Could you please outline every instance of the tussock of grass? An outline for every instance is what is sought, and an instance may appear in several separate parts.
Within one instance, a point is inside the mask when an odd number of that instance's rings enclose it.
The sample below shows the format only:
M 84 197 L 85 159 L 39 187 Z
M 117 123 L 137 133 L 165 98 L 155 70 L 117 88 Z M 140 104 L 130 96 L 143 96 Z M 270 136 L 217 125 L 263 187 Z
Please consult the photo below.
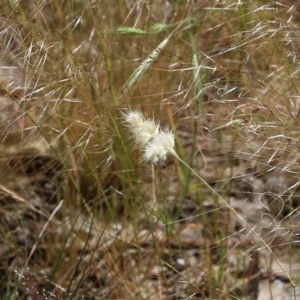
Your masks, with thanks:
M 49 299 L 251 299 L 273 299 L 279 295 L 297 300 L 299 279 L 298 265 L 299 155 L 299 5 L 287 0 L 280 3 L 223 1 L 177 2 L 138 2 L 126 1 L 121 5 L 103 1 L 59 1 L 45 2 L 7 1 L 0 4 L 0 139 L 0 221 L 0 299 L 30 299 L 34 297 Z M 136 111 L 160 123 L 159 132 L 173 132 L 176 141 L 168 159 L 163 154 L 164 165 L 141 164 L 146 146 L 155 145 L 152 137 L 138 149 L 124 125 L 124 111 Z

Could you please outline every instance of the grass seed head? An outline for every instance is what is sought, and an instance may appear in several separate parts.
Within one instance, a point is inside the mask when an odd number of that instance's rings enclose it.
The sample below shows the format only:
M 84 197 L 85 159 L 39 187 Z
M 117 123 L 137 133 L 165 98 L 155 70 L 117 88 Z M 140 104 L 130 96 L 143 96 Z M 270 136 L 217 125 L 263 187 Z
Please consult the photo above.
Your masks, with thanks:
M 174 148 L 173 150 L 175 144 L 174 135 L 171 131 L 162 131 L 159 125 L 150 119 L 145 119 L 141 112 L 137 111 L 128 111 L 123 114 L 125 121 L 126 126 L 129 128 L 130 132 L 135 140 L 136 145 L 141 146 L 144 152 L 142 158 L 142 162 L 151 162 L 155 164 L 159 162 L 163 163 L 166 159 L 168 154 L 176 154 Z
M 151 162 L 155 164 L 159 162 L 162 163 L 167 159 L 167 155 L 170 154 L 174 154 L 175 152 L 174 147 L 175 143 L 174 139 L 174 135 L 171 131 L 163 132 L 165 131 L 160 131 L 157 135 L 148 142 L 144 148 L 144 151 L 142 159 L 143 162 Z
M 136 145 L 141 146 L 145 146 L 154 136 L 158 134 L 160 130 L 159 126 L 155 124 L 153 120 L 149 119 L 145 119 L 141 112 L 137 111 L 129 111 L 123 114 L 125 121 L 126 125 L 129 129 L 135 141 Z

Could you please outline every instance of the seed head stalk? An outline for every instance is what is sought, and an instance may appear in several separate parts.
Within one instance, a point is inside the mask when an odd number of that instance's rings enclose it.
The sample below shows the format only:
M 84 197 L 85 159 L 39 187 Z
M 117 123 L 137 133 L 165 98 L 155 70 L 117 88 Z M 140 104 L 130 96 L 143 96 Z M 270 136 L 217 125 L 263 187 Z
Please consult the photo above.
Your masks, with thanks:
M 252 227 L 235 209 L 227 203 L 225 199 L 215 190 L 194 170 L 180 158 L 177 154 L 173 148 L 173 150 L 173 151 L 169 153 L 171 154 L 177 159 L 185 165 L 197 178 L 219 198 L 224 204 L 226 208 L 227 208 L 239 218 L 250 230 L 250 231 L 254 233 L 258 240 L 262 242 L 263 244 L 270 252 L 273 255 L 280 266 L 293 286 L 294 287 L 296 286 L 290 275 L 288 273 L 284 268 L 279 259 L 277 258 L 272 250 L 268 244 L 264 241 L 260 235 L 256 232 L 255 227 Z

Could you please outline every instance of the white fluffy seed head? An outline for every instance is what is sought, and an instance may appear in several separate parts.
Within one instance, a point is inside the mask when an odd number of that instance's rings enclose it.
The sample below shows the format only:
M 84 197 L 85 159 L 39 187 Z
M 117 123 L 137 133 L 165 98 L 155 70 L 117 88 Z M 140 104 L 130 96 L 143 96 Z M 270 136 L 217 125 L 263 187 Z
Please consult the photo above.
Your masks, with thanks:
M 141 112 L 137 111 L 128 111 L 124 113 L 123 116 L 125 120 L 125 123 L 127 123 L 127 126 L 131 128 L 138 127 L 142 126 L 145 121 L 144 117 Z
M 155 164 L 159 162 L 163 163 L 167 158 L 168 153 L 169 154 L 173 154 L 175 153 L 174 146 L 175 142 L 174 141 L 174 134 L 170 131 L 165 132 L 160 130 L 159 134 L 158 134 L 149 141 L 144 148 L 144 153 L 142 159 L 143 162 L 151 162 Z
M 175 141 L 174 140 L 174 134 L 170 131 L 162 131 L 159 125 L 155 124 L 153 120 L 149 119 L 145 119 L 141 112 L 137 111 L 128 111 L 123 114 L 126 126 L 129 130 L 135 140 L 136 145 L 141 146 L 144 152 L 142 158 L 142 162 L 151 162 L 155 164 L 159 162 L 163 163 L 166 159 L 168 154 L 176 155 L 174 148 Z
M 134 138 L 137 145 L 140 146 L 145 146 L 154 135 L 158 134 L 159 130 L 160 130 L 159 126 L 154 123 L 155 122 L 150 119 L 145 119 L 141 112 L 137 111 L 129 111 L 123 114 L 125 121 L 126 125 L 129 129 Z

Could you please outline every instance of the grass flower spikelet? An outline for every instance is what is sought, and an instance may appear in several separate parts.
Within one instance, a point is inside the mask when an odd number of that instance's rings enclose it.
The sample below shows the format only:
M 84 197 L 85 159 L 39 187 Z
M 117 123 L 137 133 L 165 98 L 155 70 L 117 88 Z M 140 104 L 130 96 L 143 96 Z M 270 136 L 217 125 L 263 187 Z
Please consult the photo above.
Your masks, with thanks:
M 141 112 L 137 111 L 129 111 L 123 114 L 125 121 L 126 125 L 133 136 L 134 140 L 135 138 L 136 145 L 141 146 L 145 146 L 149 141 L 151 139 L 159 132 L 159 126 L 156 125 L 153 121 L 149 119 L 145 119 Z
M 144 153 L 142 159 L 145 162 L 150 161 L 154 163 L 162 162 L 166 160 L 168 154 L 173 154 L 175 153 L 174 146 L 175 142 L 174 141 L 174 134 L 170 131 L 167 132 L 161 131 L 157 135 L 148 142 L 144 148 Z
M 147 162 L 149 161 L 155 164 L 166 160 L 168 154 L 172 154 L 176 156 L 176 153 L 174 149 L 175 142 L 174 135 L 172 131 L 165 131 L 161 130 L 160 126 L 150 119 L 145 119 L 141 112 L 137 111 L 129 111 L 123 114 L 125 121 L 126 125 L 135 139 L 136 145 L 142 147 L 143 151 L 142 161 Z

